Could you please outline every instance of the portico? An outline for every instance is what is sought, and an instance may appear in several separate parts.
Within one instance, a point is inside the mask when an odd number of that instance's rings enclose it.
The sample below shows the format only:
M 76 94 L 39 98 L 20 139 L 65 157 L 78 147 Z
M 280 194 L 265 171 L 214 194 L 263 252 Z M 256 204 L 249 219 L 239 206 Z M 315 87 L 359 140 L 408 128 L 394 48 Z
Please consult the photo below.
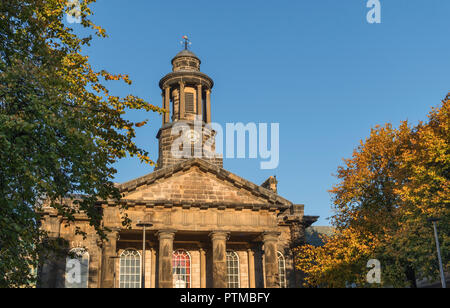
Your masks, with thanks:
M 224 288 L 228 288 L 227 273 L 227 251 L 236 253 L 239 260 L 239 286 L 245 288 L 256 287 L 255 281 L 259 287 L 264 287 L 264 281 L 268 281 L 267 275 L 272 273 L 263 273 L 258 269 L 263 268 L 263 254 L 258 252 L 264 244 L 261 240 L 263 234 L 253 233 L 241 233 L 218 231 L 209 234 L 205 232 L 193 232 L 179 231 L 174 234 L 174 230 L 157 231 L 153 230 L 147 232 L 147 245 L 146 269 L 146 275 L 145 288 L 169 288 L 189 285 L 194 288 Z M 134 249 L 142 255 L 142 236 L 138 230 L 121 231 L 119 235 L 120 240 L 116 242 L 116 255 L 120 256 L 125 250 Z M 185 282 L 180 283 L 174 271 L 173 253 L 177 251 L 186 251 L 189 257 L 189 274 Z M 120 286 L 120 258 L 118 258 L 114 267 L 116 271 L 116 286 Z M 278 265 L 276 260 L 273 266 L 278 270 Z M 271 287 L 279 287 L 278 283 Z M 258 259 L 254 260 L 257 254 Z

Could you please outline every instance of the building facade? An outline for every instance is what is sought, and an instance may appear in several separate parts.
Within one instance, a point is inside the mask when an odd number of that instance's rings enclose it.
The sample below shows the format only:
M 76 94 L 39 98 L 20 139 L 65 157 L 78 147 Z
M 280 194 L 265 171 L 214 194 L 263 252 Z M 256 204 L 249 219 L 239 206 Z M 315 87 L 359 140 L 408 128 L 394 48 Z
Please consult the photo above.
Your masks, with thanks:
M 39 287 L 168 288 L 258 288 L 301 287 L 301 274 L 295 270 L 292 249 L 305 242 L 305 229 L 317 220 L 317 216 L 304 216 L 304 205 L 292 203 L 277 194 L 277 181 L 275 177 L 271 177 L 261 185 L 254 184 L 224 169 L 222 157 L 215 155 L 214 132 L 208 125 L 211 121 L 211 94 L 214 84 L 212 79 L 200 71 L 201 60 L 187 48 L 172 59 L 172 71 L 161 79 L 159 85 L 162 91 L 163 108 L 168 112 L 163 115 L 162 124 L 157 136 L 159 143 L 159 154 L 158 165 L 154 172 L 118 186 L 123 196 L 121 203 L 127 205 L 127 210 L 122 213 L 117 203 L 109 201 L 99 202 L 99 207 L 103 212 L 103 225 L 111 230 L 107 236 L 109 241 L 101 242 L 83 214 L 77 215 L 75 223 L 68 224 L 51 208 L 45 208 L 42 217 L 42 227 L 52 238 L 63 239 L 67 246 L 62 256 L 50 257 L 39 271 Z M 175 146 L 183 150 L 187 144 L 191 153 L 196 155 L 199 148 L 205 149 L 200 155 L 184 156 L 174 155 L 173 144 L 181 139 L 186 142 Z M 122 217 L 125 213 L 131 221 L 131 230 L 122 227 Z M 86 238 L 75 234 L 76 226 L 87 234 Z M 194 128 L 195 120 L 200 121 L 201 135 Z M 188 131 L 173 129 L 178 125 L 183 125 Z

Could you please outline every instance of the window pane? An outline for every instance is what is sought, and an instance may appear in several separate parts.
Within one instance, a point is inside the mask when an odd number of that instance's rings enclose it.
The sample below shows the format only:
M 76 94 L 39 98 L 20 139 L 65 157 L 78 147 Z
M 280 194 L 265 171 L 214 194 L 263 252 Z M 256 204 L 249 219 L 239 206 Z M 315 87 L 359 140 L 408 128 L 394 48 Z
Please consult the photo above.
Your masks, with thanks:
M 128 249 L 123 251 L 120 257 L 120 274 L 119 276 L 120 280 L 119 285 L 120 288 L 141 288 L 141 256 L 139 252 L 133 249 Z
M 240 286 L 240 280 L 239 263 L 239 259 L 236 253 L 235 252 L 230 250 L 231 251 L 227 251 L 227 275 L 228 287 L 231 288 L 239 288 Z
M 190 265 L 191 264 L 190 255 L 186 251 L 182 250 L 177 250 L 173 252 L 173 258 L 172 262 L 173 266 L 173 284 L 174 288 L 190 288 L 190 284 L 191 280 L 190 273 L 191 272 Z
M 283 255 L 281 252 L 277 252 L 278 260 L 279 275 L 279 279 L 280 287 L 283 288 L 287 288 L 286 273 L 285 264 L 285 260 Z

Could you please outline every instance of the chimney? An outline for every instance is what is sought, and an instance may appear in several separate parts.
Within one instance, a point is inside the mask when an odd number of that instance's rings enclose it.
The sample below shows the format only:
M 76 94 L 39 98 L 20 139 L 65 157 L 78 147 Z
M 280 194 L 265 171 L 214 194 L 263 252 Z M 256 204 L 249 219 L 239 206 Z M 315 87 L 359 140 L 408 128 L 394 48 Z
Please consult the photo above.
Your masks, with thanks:
M 277 193 L 277 186 L 278 182 L 276 178 L 276 176 L 270 176 L 262 185 L 261 183 L 261 187 L 268 189 L 274 192 L 275 193 Z

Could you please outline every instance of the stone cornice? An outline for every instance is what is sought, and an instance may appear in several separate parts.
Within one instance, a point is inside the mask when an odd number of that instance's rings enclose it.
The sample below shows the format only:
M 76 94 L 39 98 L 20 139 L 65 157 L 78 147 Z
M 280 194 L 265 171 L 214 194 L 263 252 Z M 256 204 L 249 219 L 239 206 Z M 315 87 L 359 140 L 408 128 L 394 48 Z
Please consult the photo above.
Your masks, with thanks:
M 319 216 L 303 216 L 303 224 L 305 228 L 309 227 L 310 226 L 314 223 L 319 219 Z
M 238 210 L 249 209 L 253 211 L 257 211 L 266 210 L 270 212 L 275 212 L 287 209 L 289 206 L 277 204 L 270 204 L 266 203 L 258 204 L 230 203 L 218 202 L 212 203 L 214 202 L 203 203 L 205 202 L 178 201 L 156 200 L 139 200 L 122 199 L 120 203 L 129 206 L 127 207 L 144 206 L 149 208 L 160 207 L 169 208 L 180 207 L 184 209 L 195 208 L 205 209 L 216 208 L 220 210 L 229 209 L 234 209 Z
M 193 128 L 195 124 L 194 121 L 190 120 L 177 120 L 174 122 L 170 122 L 163 125 L 161 127 L 158 131 L 156 138 L 159 139 L 162 132 L 163 131 L 169 129 L 170 129 L 175 125 L 185 124 Z M 206 131 L 206 133 L 213 132 L 215 132 L 215 131 L 208 127 L 206 123 L 202 121 L 202 130 Z M 204 133 L 205 135 L 205 132 L 203 132 Z
M 287 225 L 300 224 L 304 226 L 306 228 L 310 226 L 314 223 L 319 219 L 319 216 L 303 216 L 291 215 L 287 215 L 285 216 L 279 217 L 279 225 Z
M 159 88 L 164 89 L 167 85 L 171 85 L 180 82 L 186 82 L 199 83 L 210 89 L 214 88 L 214 81 L 207 75 L 201 72 L 195 71 L 175 71 L 177 72 L 172 72 L 168 74 L 161 79 L 159 83 Z

